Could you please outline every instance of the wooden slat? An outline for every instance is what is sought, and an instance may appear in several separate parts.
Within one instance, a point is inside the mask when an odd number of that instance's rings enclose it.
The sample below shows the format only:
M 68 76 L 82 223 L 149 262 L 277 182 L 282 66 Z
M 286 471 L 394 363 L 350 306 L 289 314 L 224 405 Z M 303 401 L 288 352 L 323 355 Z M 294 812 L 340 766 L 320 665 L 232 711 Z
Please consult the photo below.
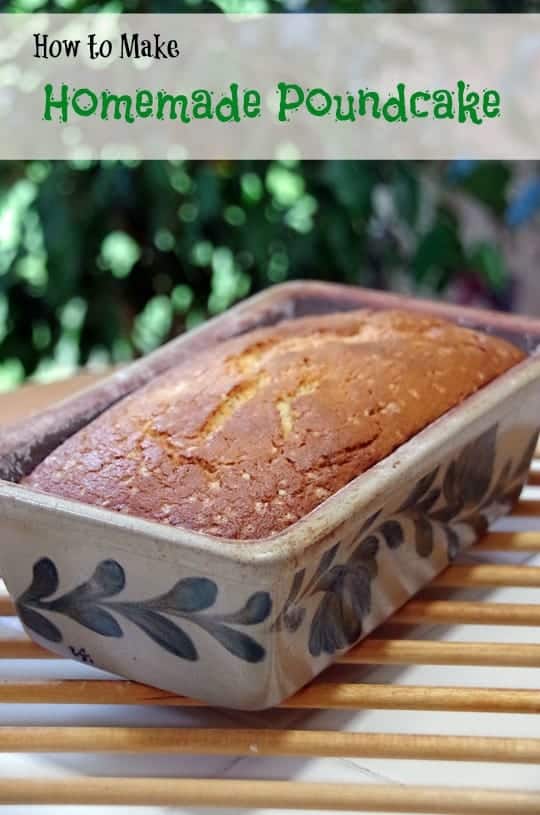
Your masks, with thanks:
M 5 595 L 0 595 L 0 616 L 12 616 L 15 612 L 14 606 L 11 598 Z
M 394 640 L 373 639 L 369 638 L 352 649 L 338 660 L 347 664 L 401 664 L 450 665 L 522 667 L 540 667 L 540 644 L 457 642 L 431 641 L 398 639 Z
M 281 704 L 281 708 L 304 709 L 390 709 L 489 712 L 540 714 L 540 690 L 464 687 L 442 687 L 331 683 L 315 681 Z M 152 705 L 185 707 L 204 706 L 202 702 L 125 680 L 52 680 L 0 681 L 0 703 L 35 704 L 92 704 Z
M 0 639 L 0 659 L 60 659 L 58 655 L 43 648 L 26 637 L 15 638 L 11 638 Z
M 336 660 L 342 664 L 442 665 L 457 666 L 519 667 L 540 668 L 540 644 L 446 642 L 417 640 L 367 639 Z M 59 659 L 57 655 L 44 649 L 28 640 L 8 639 L 0 642 L 0 659 Z
M 428 813 L 432 815 L 508 815 L 511 811 L 523 815 L 540 815 L 540 797 L 536 793 L 496 790 L 482 790 L 459 787 L 420 787 L 397 785 L 385 785 L 246 780 L 191 779 L 166 778 L 105 778 L 71 777 L 67 781 L 60 779 L 0 779 L 0 804 L 127 806 L 143 805 L 165 807 L 183 806 L 230 807 L 233 800 L 235 808 L 311 809 L 333 811 L 364 811 L 402 813 Z
M 540 485 L 540 470 L 535 470 L 531 469 L 528 476 L 527 483 L 532 486 Z
M 433 735 L 335 732 L 331 731 L 197 728 L 85 727 L 0 727 L 0 753 L 96 753 L 217 755 L 272 756 L 350 757 L 519 763 L 540 764 L 540 739 Z
M 403 624 L 439 623 L 444 624 L 461 624 L 511 626 L 540 626 L 540 604 L 521 604 L 428 600 L 421 599 L 410 601 L 394 614 L 389 622 Z
M 540 567 L 524 566 L 480 564 L 451 566 L 443 572 L 431 583 L 429 587 L 458 587 L 462 588 L 473 587 L 540 587 Z
M 399 639 L 379 639 L 369 638 L 338 658 L 338 662 L 344 664 L 412 664 L 435 665 L 455 665 L 540 668 L 540 644 L 457 642 L 447 642 Z M 21 639 L 10 638 L 0 641 L 0 659 L 48 659 L 59 658 L 26 638 Z
M 540 691 L 523 689 L 511 689 L 464 687 L 412 686 L 394 685 L 327 683 L 315 681 L 284 702 L 280 707 L 299 709 L 371 709 L 418 710 L 466 712 L 518 713 L 540 714 Z
M 472 547 L 471 551 L 489 551 L 496 552 L 500 551 L 507 552 L 540 552 L 540 534 L 537 532 L 493 532 L 486 535 L 477 543 Z
M 540 500 L 527 499 L 518 501 L 513 511 L 513 515 L 520 517 L 540 517 Z

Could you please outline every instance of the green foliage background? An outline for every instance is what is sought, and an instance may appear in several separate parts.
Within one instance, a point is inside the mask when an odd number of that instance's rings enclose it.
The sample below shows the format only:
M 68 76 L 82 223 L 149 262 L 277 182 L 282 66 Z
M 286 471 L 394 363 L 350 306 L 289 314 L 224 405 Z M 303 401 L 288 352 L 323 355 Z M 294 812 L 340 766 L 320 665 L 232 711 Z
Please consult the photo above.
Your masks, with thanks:
M 0 388 L 9 388 L 31 375 L 44 379 L 86 364 L 120 362 L 152 349 L 175 333 L 222 311 L 246 295 L 291 278 L 319 278 L 369 286 L 399 288 L 443 294 L 457 281 L 474 286 L 498 306 L 510 306 L 511 284 L 498 243 L 465 241 L 451 198 L 456 192 L 474 199 L 507 229 L 512 166 L 501 162 L 453 165 L 400 162 L 300 162 L 286 158 L 269 162 L 0 162 Z M 97 5 L 75 0 L 10 0 L 1 6 L 4 11 L 179 11 L 223 10 L 406 11 L 442 10 L 514 11 L 535 10 L 536 2 L 447 3 L 377 0 L 368 2 L 291 0 L 289 5 L 273 0 L 219 0 L 218 4 L 188 0 L 183 2 L 119 0 Z

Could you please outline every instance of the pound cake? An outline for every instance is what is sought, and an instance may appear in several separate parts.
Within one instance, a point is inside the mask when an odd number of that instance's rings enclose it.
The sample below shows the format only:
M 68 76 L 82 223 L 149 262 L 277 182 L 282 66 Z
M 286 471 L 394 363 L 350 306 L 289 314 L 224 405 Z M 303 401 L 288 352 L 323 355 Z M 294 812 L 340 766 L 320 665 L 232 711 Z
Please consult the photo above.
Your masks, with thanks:
M 438 319 L 405 311 L 360 311 L 292 320 L 231 339 L 170 370 L 114 406 L 63 443 L 24 480 L 28 487 L 171 525 L 179 525 L 216 536 L 238 540 L 258 539 L 280 532 L 467 397 L 523 359 L 524 353 L 505 341 Z

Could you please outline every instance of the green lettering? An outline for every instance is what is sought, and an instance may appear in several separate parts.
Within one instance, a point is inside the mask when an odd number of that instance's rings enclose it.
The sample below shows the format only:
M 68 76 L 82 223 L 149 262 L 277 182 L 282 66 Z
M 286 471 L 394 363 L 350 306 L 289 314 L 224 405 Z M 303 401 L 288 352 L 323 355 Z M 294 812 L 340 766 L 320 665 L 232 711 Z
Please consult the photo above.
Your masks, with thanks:
M 132 97 L 126 94 L 119 95 L 104 91 L 101 95 L 101 119 L 106 121 L 109 117 L 109 107 L 113 105 L 113 118 L 116 120 L 124 119 L 127 123 L 134 123 L 134 117 L 132 111 L 132 106 L 133 102 Z
M 202 89 L 196 89 L 192 94 L 192 100 L 193 104 L 192 109 L 192 115 L 194 119 L 205 119 L 203 118 L 211 119 L 213 118 L 212 107 L 212 99 L 211 94 L 208 90 Z
M 53 85 L 49 83 L 44 86 L 45 96 L 44 114 L 43 118 L 48 121 L 52 120 L 51 109 L 55 108 L 60 110 L 60 121 L 65 123 L 68 119 L 68 110 L 69 102 L 68 87 L 66 84 L 62 84 L 61 89 L 61 96 L 59 100 L 53 100 Z
M 152 116 L 153 100 L 153 94 L 147 90 L 140 90 L 137 92 L 135 105 L 136 111 L 136 116 L 140 118 L 147 118 Z
M 412 93 L 410 103 L 411 115 L 416 118 L 427 118 L 429 114 L 426 110 L 419 112 L 417 106 L 417 101 L 421 99 L 426 101 L 430 101 L 430 94 L 426 92 L 419 92 Z
M 229 96 L 225 95 L 217 104 L 215 110 L 216 118 L 221 122 L 239 122 L 240 120 L 239 104 L 238 99 L 238 83 L 231 83 Z
M 251 119 L 259 116 L 261 112 L 261 98 L 260 94 L 257 90 L 251 89 L 244 92 L 243 109 L 244 116 Z
M 165 112 L 167 105 L 169 109 L 167 118 L 173 120 L 179 118 L 182 123 L 188 123 L 191 121 L 187 110 L 188 102 L 187 98 L 183 93 L 175 96 L 164 91 L 158 91 L 157 108 L 157 119 L 162 121 L 165 117 Z M 177 114 L 177 107 L 180 111 L 180 115 Z
M 407 117 L 405 101 L 405 87 L 404 83 L 398 83 L 397 88 L 397 96 L 390 96 L 383 106 L 382 111 L 383 118 L 388 122 L 407 121 Z M 395 111 L 391 110 L 395 107 Z
M 310 90 L 306 98 L 306 108 L 310 114 L 319 117 L 326 115 L 331 108 L 332 102 L 332 98 L 330 94 L 322 88 L 317 88 Z M 315 103 L 315 97 L 322 97 L 322 100 L 319 105 Z
M 365 90 L 360 90 L 358 96 L 358 111 L 360 116 L 367 116 L 367 101 L 371 102 L 371 116 L 376 119 L 379 119 L 381 115 L 380 110 L 380 97 L 378 92 Z
M 87 117 L 92 115 L 96 112 L 98 104 L 98 97 L 91 89 L 81 88 L 74 93 L 72 99 L 72 107 L 75 113 L 80 116 Z M 88 97 L 88 104 L 85 108 L 80 100 L 84 96 Z
M 286 114 L 290 111 L 296 110 L 303 104 L 305 96 L 303 91 L 300 86 L 294 83 L 290 83 L 278 82 L 279 103 L 278 118 L 280 122 L 287 122 L 290 120 Z M 291 100 L 289 98 L 289 94 L 290 92 L 294 93 L 296 97 Z
M 434 105 L 433 114 L 436 119 L 454 119 L 454 105 L 452 93 L 445 89 L 438 89 L 433 92 L 432 97 L 435 104 Z
M 347 93 L 346 98 L 348 105 L 348 110 L 344 113 L 343 108 L 344 99 L 342 95 L 340 94 L 333 97 L 336 103 L 336 121 L 355 121 L 354 103 L 354 99 L 351 94 Z
M 469 86 L 461 80 L 457 82 L 458 102 L 458 121 L 461 123 L 466 123 L 468 116 L 473 123 L 478 125 L 482 124 L 482 120 L 478 112 L 478 107 L 480 99 L 479 94 L 473 91 L 467 92 Z
M 483 102 L 482 107 L 485 118 L 495 118 L 499 116 L 501 112 L 500 107 L 501 100 L 500 95 L 496 90 L 486 90 L 483 95 Z

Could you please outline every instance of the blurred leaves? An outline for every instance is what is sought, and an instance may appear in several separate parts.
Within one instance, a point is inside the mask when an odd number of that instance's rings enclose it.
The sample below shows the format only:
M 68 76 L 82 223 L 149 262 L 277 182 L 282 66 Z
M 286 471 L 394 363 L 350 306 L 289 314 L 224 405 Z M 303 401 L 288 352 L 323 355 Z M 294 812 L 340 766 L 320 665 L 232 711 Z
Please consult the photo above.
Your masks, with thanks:
M 452 165 L 405 162 L 302 162 L 286 159 L 266 162 L 34 162 L 0 164 L 0 387 L 11 385 L 30 375 L 46 378 L 69 371 L 79 365 L 117 362 L 154 349 L 170 336 L 224 310 L 242 298 L 265 287 L 292 278 L 318 278 L 379 287 L 390 287 L 443 294 L 456 277 L 479 280 L 486 291 L 506 292 L 509 275 L 500 249 L 491 241 L 467 241 L 452 198 L 456 193 L 476 202 L 507 230 L 505 219 L 517 206 L 510 197 L 511 165 L 498 163 Z

